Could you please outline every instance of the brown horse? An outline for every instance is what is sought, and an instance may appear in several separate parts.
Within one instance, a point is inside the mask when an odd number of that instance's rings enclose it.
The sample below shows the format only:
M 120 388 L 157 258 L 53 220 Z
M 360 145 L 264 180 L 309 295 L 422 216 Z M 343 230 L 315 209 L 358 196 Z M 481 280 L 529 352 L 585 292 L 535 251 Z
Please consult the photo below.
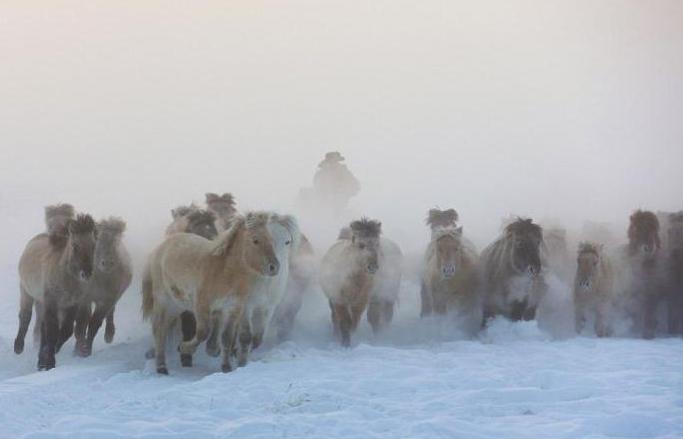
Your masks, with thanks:
M 350 223 L 351 239 L 342 239 L 336 242 L 327 252 L 324 256 L 321 265 L 320 281 L 324 292 L 329 301 L 334 331 L 335 335 L 340 338 L 341 344 L 346 347 L 350 346 L 350 335 L 356 329 L 362 315 L 365 311 L 375 282 L 375 276 L 380 266 L 380 245 L 381 223 L 364 218 Z
M 484 302 L 484 319 L 499 315 L 514 320 L 531 320 L 535 318 L 536 309 L 546 287 L 542 271 L 540 248 L 543 238 L 542 228 L 531 220 L 519 218 L 506 226 L 503 235 L 482 252 L 480 262 L 481 283 Z
M 46 234 L 37 235 L 26 246 L 19 263 L 20 285 L 21 296 L 19 318 L 19 327 L 14 346 L 15 353 L 22 353 L 24 346 L 24 339 L 31 319 L 34 302 L 39 303 L 39 319 L 41 328 L 40 349 L 38 360 L 38 370 L 46 370 L 56 367 L 55 354 L 72 335 L 77 308 L 84 295 L 87 282 L 92 274 L 96 232 L 94 220 L 88 215 L 79 215 L 74 219 L 66 220 L 66 239 L 54 241 Z
M 97 223 L 97 240 L 94 253 L 94 267 L 93 274 L 86 287 L 86 294 L 81 304 L 77 315 L 75 332 L 76 342 L 76 353 L 82 356 L 87 356 L 91 355 L 94 338 L 106 317 L 105 336 L 105 343 L 111 343 L 115 334 L 114 315 L 116 304 L 131 283 L 132 275 L 131 259 L 122 241 L 122 236 L 126 226 L 123 220 L 116 218 L 110 218 Z M 95 307 L 94 312 L 90 309 L 94 302 Z
M 196 332 L 192 339 L 183 341 L 179 348 L 181 355 L 192 355 L 200 343 L 206 340 L 210 331 L 212 311 L 220 311 L 224 323 L 221 336 L 223 357 L 222 370 L 227 372 L 233 369 L 231 356 L 235 349 L 239 323 L 251 295 L 269 281 L 277 277 L 281 270 L 280 260 L 292 245 L 291 236 L 280 232 L 283 218 L 271 213 L 251 212 L 243 216 L 239 215 L 234 218 L 229 229 L 213 241 L 194 234 L 179 233 L 169 236 L 152 254 L 150 265 L 143 278 L 143 317 L 152 318 L 157 373 L 168 374 L 165 358 L 165 347 L 168 330 L 183 311 L 193 311 L 197 323 Z
M 626 254 L 630 271 L 629 305 L 631 313 L 635 319 L 636 328 L 642 332 L 643 338 L 649 339 L 654 338 L 657 325 L 656 310 L 659 302 L 662 298 L 662 279 L 661 242 L 659 234 L 660 225 L 657 216 L 651 211 L 636 210 L 630 217 L 628 232 L 629 243 L 626 249 Z
M 439 228 L 433 232 L 431 241 L 426 252 L 425 270 L 422 278 L 421 301 L 421 317 L 429 316 L 433 312 L 440 315 L 444 315 L 448 312 L 452 312 L 463 318 L 475 318 L 477 326 L 481 321 L 481 305 L 478 292 L 477 256 L 475 251 L 464 242 L 462 235 L 462 227 L 450 227 Z
M 577 269 L 574 282 L 575 327 L 577 334 L 581 332 L 585 325 L 588 314 L 592 314 L 594 318 L 594 326 L 595 334 L 599 337 L 611 335 L 611 326 L 609 320 L 609 316 L 614 299 L 614 271 L 611 262 L 602 245 L 586 242 L 580 244 L 577 259 Z
M 230 193 L 224 193 L 222 196 L 214 193 L 206 193 L 205 198 L 207 209 L 214 214 L 216 218 L 215 222 L 216 228 L 219 232 L 229 229 L 229 223 L 232 218 L 237 212 L 235 205 L 236 205 L 233 195 Z

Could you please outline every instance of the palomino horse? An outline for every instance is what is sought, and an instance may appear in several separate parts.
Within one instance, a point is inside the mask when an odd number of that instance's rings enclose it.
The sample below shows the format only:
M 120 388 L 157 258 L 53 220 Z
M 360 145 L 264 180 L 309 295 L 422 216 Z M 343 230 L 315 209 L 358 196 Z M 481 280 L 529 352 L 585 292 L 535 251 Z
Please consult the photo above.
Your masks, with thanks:
M 94 267 L 93 274 L 86 287 L 86 294 L 80 306 L 76 320 L 75 336 L 76 340 L 76 353 L 82 356 L 87 356 L 91 354 L 94 339 L 104 319 L 106 318 L 105 334 L 104 338 L 106 343 L 111 343 L 115 334 L 114 315 L 116 304 L 131 283 L 132 275 L 131 259 L 122 241 L 122 236 L 126 226 L 123 220 L 116 218 L 110 218 L 97 223 L 97 239 L 94 256 Z M 91 308 L 93 302 L 96 307 L 91 316 Z
M 66 222 L 66 235 L 64 241 L 52 242 L 47 234 L 36 235 L 27 245 L 19 261 L 20 289 L 21 294 L 18 331 L 14 346 L 15 353 L 22 353 L 24 346 L 24 339 L 31 319 L 34 302 L 39 303 L 39 319 L 41 328 L 40 349 L 38 360 L 38 370 L 46 370 L 56 367 L 55 354 L 72 335 L 77 308 L 84 295 L 87 282 L 93 271 L 93 259 L 96 235 L 95 223 L 89 215 L 80 215 Z
M 287 275 L 282 276 L 280 259 L 286 259 L 293 239 L 297 237 L 296 227 L 286 230 L 296 222 L 290 217 L 283 217 L 270 213 L 249 213 L 245 216 L 237 215 L 228 230 L 212 241 L 197 235 L 182 233 L 171 235 L 153 252 L 143 280 L 143 317 L 152 319 L 157 373 L 167 374 L 165 351 L 167 333 L 173 322 L 184 311 L 192 311 L 196 319 L 196 332 L 191 340 L 185 340 L 180 344 L 181 362 L 183 356 L 191 356 L 199 344 L 209 336 L 212 311 L 220 311 L 224 322 L 221 339 L 223 356 L 222 368 L 224 372 L 232 371 L 231 356 L 235 348 L 239 322 L 252 295 L 259 295 L 272 283 L 284 284 Z
M 593 317 L 595 334 L 599 337 L 609 336 L 611 332 L 610 317 L 611 310 L 614 300 L 614 272 L 612 264 L 602 245 L 586 242 L 580 244 L 577 259 L 577 269 L 574 281 L 575 326 L 577 334 L 581 332 L 590 313 Z
M 229 228 L 229 223 L 232 218 L 237 212 L 235 205 L 236 204 L 233 195 L 230 193 L 224 193 L 222 196 L 214 193 L 205 193 L 205 199 L 208 211 L 212 212 L 216 218 L 215 223 L 217 231 L 221 232 Z
M 290 261 L 289 278 L 286 290 L 285 295 L 275 312 L 274 319 L 274 324 L 277 331 L 277 337 L 280 342 L 288 339 L 298 313 L 302 305 L 304 295 L 314 276 L 314 252 L 313 247 L 308 239 L 301 233 L 299 247 L 292 256 Z
M 451 311 L 464 320 L 473 321 L 472 330 L 481 323 L 481 304 L 479 299 L 478 288 L 477 255 L 475 250 L 462 239 L 462 227 L 449 226 L 435 229 L 432 234 L 432 239 L 427 249 L 426 254 L 425 268 L 422 279 L 421 300 L 421 317 L 428 316 L 433 312 L 441 316 Z
M 480 260 L 480 270 L 482 277 L 482 287 L 484 303 L 484 319 L 497 315 L 502 315 L 513 320 L 531 320 L 535 318 L 536 309 L 545 290 L 545 282 L 543 277 L 540 250 L 542 239 L 542 228 L 531 220 L 519 218 L 505 227 L 503 235 L 482 252 Z
M 394 242 L 380 239 L 381 227 L 380 222 L 363 218 L 350 224 L 350 232 L 343 230 L 340 234 L 340 238 L 328 251 L 323 258 L 321 266 L 320 280 L 323 290 L 329 301 L 334 332 L 343 346 L 350 347 L 350 334 L 355 331 L 363 313 L 368 309 L 368 319 L 374 331 L 378 331 L 391 321 L 401 279 L 401 264 L 402 256 L 399 248 Z
M 653 212 L 637 210 L 630 217 L 628 232 L 629 243 L 626 249 L 626 255 L 630 272 L 629 303 L 630 312 L 635 320 L 636 329 L 641 331 L 643 338 L 649 339 L 654 338 L 657 325 L 656 310 L 659 302 L 662 298 L 662 273 L 663 265 L 661 259 L 661 243 L 659 233 L 660 226 L 658 218 Z

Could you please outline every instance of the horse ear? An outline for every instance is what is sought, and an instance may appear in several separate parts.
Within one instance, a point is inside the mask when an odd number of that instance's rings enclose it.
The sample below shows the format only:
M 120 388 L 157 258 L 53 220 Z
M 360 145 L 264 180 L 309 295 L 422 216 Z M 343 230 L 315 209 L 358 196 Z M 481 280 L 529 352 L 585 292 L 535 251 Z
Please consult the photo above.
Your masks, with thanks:
M 230 227 L 222 236 L 220 235 L 217 243 L 212 252 L 212 256 L 226 256 L 230 251 L 234 245 L 245 223 L 245 217 L 239 216 L 232 219 Z
M 215 193 L 206 193 L 205 195 L 205 199 L 207 204 L 210 203 L 217 201 L 220 197 Z
M 455 230 L 458 235 L 462 236 L 463 232 L 463 226 L 459 226 L 461 227 L 457 227 Z

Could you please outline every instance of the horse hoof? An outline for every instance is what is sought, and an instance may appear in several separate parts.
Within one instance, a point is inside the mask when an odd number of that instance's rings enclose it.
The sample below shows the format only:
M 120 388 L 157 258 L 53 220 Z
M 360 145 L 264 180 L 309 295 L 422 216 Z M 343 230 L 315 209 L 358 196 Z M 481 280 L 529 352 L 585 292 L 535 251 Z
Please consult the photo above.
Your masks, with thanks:
M 228 373 L 232 371 L 232 366 L 231 368 L 230 364 L 223 364 L 221 367 L 222 372 L 224 373 Z
M 145 353 L 145 358 L 147 359 L 151 359 L 155 358 L 155 349 L 153 348 L 149 348 Z
M 188 354 L 182 354 L 180 355 L 181 363 L 182 367 L 192 367 L 193 363 L 193 359 L 192 355 Z
M 24 348 L 24 341 L 19 339 L 16 339 L 14 345 L 14 350 L 15 354 L 20 354 L 23 352 Z
M 247 365 L 248 360 L 245 358 L 241 358 L 239 359 L 238 360 L 238 367 L 243 367 Z
M 166 366 L 158 366 L 157 369 L 156 368 L 158 374 L 167 375 L 169 374 L 168 370 Z
M 38 366 L 38 371 L 47 371 L 53 369 L 56 365 L 54 360 L 50 361 L 50 360 L 46 361 L 39 361 Z
M 113 327 L 112 329 L 106 328 L 105 331 L 104 339 L 107 344 L 109 344 L 113 341 L 115 333 L 115 329 Z

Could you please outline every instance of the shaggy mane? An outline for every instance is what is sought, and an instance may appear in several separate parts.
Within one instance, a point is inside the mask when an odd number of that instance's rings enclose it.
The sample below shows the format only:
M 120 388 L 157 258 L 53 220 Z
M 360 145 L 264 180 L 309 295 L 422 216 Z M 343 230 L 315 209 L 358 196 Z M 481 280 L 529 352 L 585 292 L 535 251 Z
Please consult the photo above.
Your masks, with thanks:
M 578 253 L 581 254 L 588 253 L 592 253 L 596 255 L 599 255 L 602 247 L 601 245 L 596 243 L 590 242 L 582 242 L 579 244 Z
M 462 237 L 462 233 L 463 231 L 462 227 L 456 227 L 450 226 L 452 227 L 441 227 L 434 231 L 432 237 L 433 240 L 436 241 L 443 237 L 452 237 L 459 241 Z
M 100 221 L 97 225 L 98 232 L 104 233 L 108 233 L 114 235 L 122 235 L 126 228 L 126 223 L 123 219 L 116 217 L 110 217 Z
M 193 224 L 202 223 L 213 223 L 215 220 L 215 214 L 207 210 L 201 209 L 195 209 L 188 212 L 187 217 L 188 221 Z
M 234 196 L 230 193 L 224 193 L 223 195 L 219 195 L 215 193 L 206 193 L 205 196 L 206 204 L 209 205 L 218 202 L 222 202 L 226 203 L 231 206 L 234 206 L 235 204 Z
M 175 219 L 186 216 L 191 213 L 200 209 L 193 203 L 189 205 L 183 205 L 179 206 L 174 209 L 171 210 L 172 218 Z
M 534 221 L 530 218 L 524 218 L 518 217 L 515 221 L 509 224 L 505 228 L 505 233 L 520 233 L 524 234 L 527 233 L 542 234 L 542 227 L 539 225 L 532 222 Z
M 381 222 L 363 217 L 359 220 L 351 222 L 350 227 L 354 235 L 358 235 L 364 237 L 378 237 L 381 233 Z
M 455 226 L 459 218 L 458 212 L 454 209 L 441 210 L 437 208 L 433 208 L 428 211 L 428 215 L 425 221 L 428 226 L 433 229 L 437 227 L 444 227 Z
M 70 220 L 69 225 L 69 229 L 70 233 L 75 234 L 88 233 L 95 232 L 96 228 L 95 222 L 91 216 L 87 214 L 78 214 L 75 220 Z

